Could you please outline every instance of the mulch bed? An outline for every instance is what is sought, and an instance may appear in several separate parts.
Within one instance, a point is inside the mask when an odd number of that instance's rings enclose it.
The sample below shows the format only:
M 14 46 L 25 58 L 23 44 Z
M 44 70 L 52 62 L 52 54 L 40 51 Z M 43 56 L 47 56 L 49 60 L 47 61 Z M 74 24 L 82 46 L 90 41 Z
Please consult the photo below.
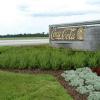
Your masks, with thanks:
M 90 69 L 97 74 L 99 77 L 100 75 L 100 67 L 94 67 Z
M 87 100 L 87 95 L 82 95 L 76 91 L 74 87 L 70 86 L 68 82 L 67 83 L 61 75 L 62 72 L 63 74 L 63 70 L 58 70 L 54 71 L 50 70 L 46 70 L 34 69 L 30 70 L 26 69 L 22 70 L 14 70 L 16 69 L 13 70 L 9 69 L 11 70 L 7 70 L 3 69 L 5 70 L 2 69 L 0 70 L 13 72 L 20 73 L 24 73 L 37 74 L 50 74 L 54 76 L 55 78 L 56 76 L 56 78 L 62 86 L 66 89 L 67 93 L 68 93 L 72 96 L 74 100 Z

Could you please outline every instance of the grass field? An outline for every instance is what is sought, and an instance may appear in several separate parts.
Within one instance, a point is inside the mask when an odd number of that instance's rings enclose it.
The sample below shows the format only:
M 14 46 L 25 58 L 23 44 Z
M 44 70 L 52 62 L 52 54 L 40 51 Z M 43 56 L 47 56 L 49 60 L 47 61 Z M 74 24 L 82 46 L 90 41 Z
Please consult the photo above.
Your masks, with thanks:
M 31 75 L 27 74 L 21 74 L 8 72 L 0 71 L 0 100 L 72 100 L 72 99 L 67 93 L 61 85 L 56 80 L 53 76 L 46 74 Z
M 48 37 L 14 37 L 16 38 L 13 37 L 11 38 L 0 38 L 0 40 L 16 40 L 29 39 L 48 39 Z
M 17 68 L 15 69 L 31 69 L 35 68 L 46 69 L 54 69 L 52 70 L 61 69 L 70 69 L 82 67 L 93 67 L 100 66 L 100 51 L 93 52 L 85 51 L 79 51 L 67 49 L 61 48 L 53 48 L 48 45 L 40 45 L 36 46 L 26 46 L 6 47 L 0 47 L 0 68 L 6 69 L 10 68 L 11 69 Z

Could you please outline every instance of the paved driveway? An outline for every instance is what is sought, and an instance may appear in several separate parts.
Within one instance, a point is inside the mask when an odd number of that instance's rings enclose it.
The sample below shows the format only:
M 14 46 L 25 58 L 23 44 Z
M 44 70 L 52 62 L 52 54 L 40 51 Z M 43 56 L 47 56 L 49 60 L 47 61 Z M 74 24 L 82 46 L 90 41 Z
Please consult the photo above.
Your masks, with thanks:
M 28 39 L 24 40 L 0 40 L 0 46 L 13 46 L 16 45 L 14 46 L 21 45 L 35 45 L 44 44 L 48 44 L 49 43 L 49 39 Z

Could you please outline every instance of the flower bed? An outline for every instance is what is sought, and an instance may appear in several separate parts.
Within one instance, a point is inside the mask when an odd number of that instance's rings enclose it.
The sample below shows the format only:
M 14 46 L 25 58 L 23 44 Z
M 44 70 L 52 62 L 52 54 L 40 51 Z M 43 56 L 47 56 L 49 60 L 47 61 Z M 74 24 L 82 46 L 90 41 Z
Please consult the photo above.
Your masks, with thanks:
M 62 78 L 63 76 L 65 80 L 69 82 L 69 84 L 75 88 L 76 90 L 77 91 L 81 94 L 86 94 L 88 96 L 88 100 L 100 100 L 100 77 L 98 76 L 97 75 L 97 74 L 92 72 L 90 68 L 84 67 L 86 68 L 79 68 L 75 70 L 63 71 L 65 72 L 61 74 Z

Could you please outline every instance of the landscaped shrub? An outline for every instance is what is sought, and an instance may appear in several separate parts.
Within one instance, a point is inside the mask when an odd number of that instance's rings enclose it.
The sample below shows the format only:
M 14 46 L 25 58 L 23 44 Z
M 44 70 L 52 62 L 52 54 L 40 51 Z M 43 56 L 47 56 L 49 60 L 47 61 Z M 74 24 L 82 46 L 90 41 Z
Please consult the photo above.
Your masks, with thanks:
M 76 89 L 79 93 L 84 94 L 88 93 L 88 90 L 83 86 L 78 86 L 80 87 L 76 87 L 78 88 Z
M 70 54 L 70 56 L 63 54 L 61 56 L 61 69 L 74 69 L 75 67 L 72 60 L 72 56 Z
M 95 90 L 100 91 L 100 82 L 96 81 L 98 82 L 94 82 L 94 88 Z
M 94 91 L 94 87 L 91 85 L 84 86 L 84 85 L 85 84 L 79 86 L 79 88 L 78 86 L 76 90 L 80 93 L 83 94 L 88 94 L 93 91 Z
M 8 54 L 2 54 L 4 55 L 0 55 L 0 67 L 3 68 L 8 68 L 10 65 L 9 61 L 10 63 L 10 58 Z M 6 66 L 9 65 L 8 67 Z
M 88 95 L 88 100 L 100 100 L 100 92 L 91 92 L 89 96 Z
M 72 80 L 70 80 L 70 85 L 76 87 L 78 87 L 84 85 L 84 80 L 79 78 L 78 76 L 78 78 L 76 77 Z
M 88 67 L 92 67 L 100 66 L 100 53 L 99 51 L 95 52 L 83 51 L 79 51 L 63 48 L 54 48 L 47 45 L 40 45 L 38 46 L 24 46 L 8 47 L 0 47 L 0 68 L 10 68 L 15 69 L 13 68 L 20 69 L 30 69 L 34 68 L 47 69 L 51 69 L 55 70 L 60 69 L 75 69 L 81 67 L 87 66 Z
M 96 56 L 89 58 L 89 63 L 88 61 L 89 65 L 90 66 L 98 66 L 98 60 Z
M 49 58 L 51 67 L 53 68 L 51 69 L 61 69 L 62 62 L 61 61 L 62 57 L 61 59 L 61 53 L 57 50 L 51 53 L 51 58 Z
M 42 52 L 42 54 L 38 55 L 37 58 L 38 62 L 40 67 L 38 68 L 43 69 L 50 69 L 51 68 L 50 64 L 51 66 L 50 61 L 48 58 L 50 58 L 50 54 L 49 51 L 44 51 L 46 52 Z
M 72 58 L 72 62 L 75 67 L 75 68 L 79 68 L 80 66 L 83 67 L 84 67 L 86 63 L 85 64 L 86 59 L 86 55 L 84 53 L 80 53 L 76 52 L 74 56 Z
M 33 53 L 31 54 L 29 54 L 28 58 L 30 59 L 28 61 L 31 63 L 28 63 L 28 67 L 29 69 L 38 68 L 39 66 L 39 62 L 37 57 L 39 56 L 37 56 L 38 54 L 35 50 L 33 55 Z
M 75 70 L 71 70 L 63 71 L 65 72 L 61 74 L 62 78 L 63 76 L 66 82 L 67 80 L 71 86 L 75 87 L 76 91 L 77 91 L 81 94 L 85 94 L 88 95 L 88 100 L 100 100 L 100 77 L 95 74 L 97 73 L 93 73 L 90 68 L 86 67 L 82 68 L 79 68 Z
M 88 90 L 89 94 L 90 92 L 95 90 L 93 86 L 94 85 L 87 85 L 84 87 Z

